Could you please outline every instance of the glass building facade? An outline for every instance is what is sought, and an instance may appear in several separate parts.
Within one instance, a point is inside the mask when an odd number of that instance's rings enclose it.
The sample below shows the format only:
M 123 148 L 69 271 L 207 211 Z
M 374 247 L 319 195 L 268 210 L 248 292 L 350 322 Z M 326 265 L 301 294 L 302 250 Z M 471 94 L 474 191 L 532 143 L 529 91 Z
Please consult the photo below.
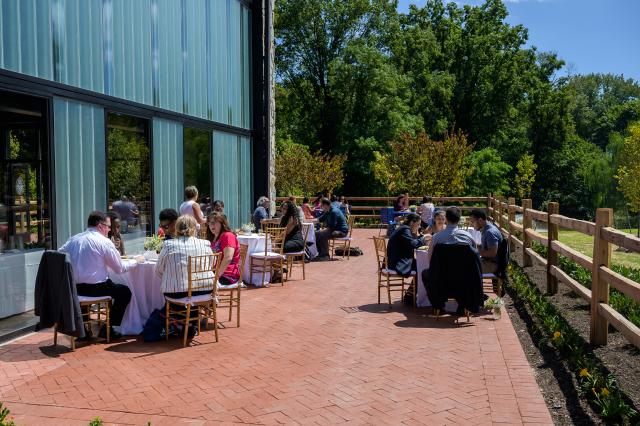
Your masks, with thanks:
M 0 0 L 0 254 L 0 318 L 32 309 L 34 279 L 43 249 L 59 247 L 72 235 L 85 229 L 87 214 L 93 210 L 116 210 L 123 218 L 128 251 L 133 253 L 158 226 L 158 213 L 165 208 L 179 208 L 186 184 L 199 186 L 201 200 L 224 200 L 227 217 L 235 228 L 246 221 L 256 198 L 265 192 L 267 177 L 262 162 L 266 161 L 265 100 L 265 59 L 264 15 L 269 1 L 233 0 Z

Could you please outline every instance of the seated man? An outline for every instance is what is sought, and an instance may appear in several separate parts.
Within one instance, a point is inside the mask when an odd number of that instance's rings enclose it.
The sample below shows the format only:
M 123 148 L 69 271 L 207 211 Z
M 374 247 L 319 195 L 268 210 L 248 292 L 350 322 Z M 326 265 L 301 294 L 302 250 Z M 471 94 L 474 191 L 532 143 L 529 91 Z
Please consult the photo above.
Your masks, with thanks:
M 431 241 L 427 255 L 427 266 L 432 256 L 434 247 L 438 244 L 466 244 L 475 247 L 475 243 L 471 235 L 466 231 L 457 227 L 461 217 L 461 210 L 457 207 L 448 207 L 445 213 L 446 228 L 434 234 Z
M 395 271 L 400 275 L 406 278 L 416 271 L 416 263 L 414 255 L 414 250 L 426 243 L 425 237 L 417 234 L 420 226 L 420 216 L 414 213 L 410 213 L 405 219 L 404 223 L 397 228 L 389 240 L 387 248 L 387 259 L 388 263 L 387 268 Z
M 483 210 L 475 209 L 470 212 L 470 218 L 473 225 L 474 229 L 481 232 L 481 245 L 479 249 L 482 265 L 482 273 L 495 273 L 498 268 L 498 247 L 503 238 L 501 231 L 494 225 L 487 221 L 486 213 Z
M 329 239 L 345 237 L 349 231 L 348 225 L 345 217 L 339 209 L 333 206 L 330 200 L 324 197 L 321 202 L 323 213 L 318 219 L 319 222 L 325 224 L 325 228 L 316 232 L 316 244 L 319 252 L 318 257 L 314 260 L 323 261 L 329 259 Z
M 268 197 L 263 196 L 258 199 L 256 204 L 257 206 L 252 216 L 252 220 L 255 227 L 256 232 L 260 231 L 261 227 L 261 221 L 270 217 L 268 210 L 270 205 L 270 201 Z
M 175 237 L 175 225 L 177 220 L 179 216 L 178 212 L 174 209 L 168 208 L 161 211 L 159 215 L 159 219 L 160 223 L 158 233 L 159 236 L 163 236 L 165 240 L 169 240 Z
M 104 296 L 111 296 L 113 300 L 110 316 L 111 327 L 120 325 L 126 309 L 131 299 L 131 291 L 126 285 L 116 284 L 109 280 L 107 266 L 117 273 L 123 273 L 138 265 L 134 262 L 123 263 L 119 253 L 113 243 L 107 236 L 111 227 L 110 218 L 100 211 L 94 211 L 89 214 L 87 230 L 71 237 L 58 251 L 68 254 L 71 262 L 78 295 L 91 297 Z M 110 337 L 115 340 L 122 336 L 112 329 Z M 100 330 L 100 337 L 106 337 L 106 326 Z M 135 260 L 139 263 L 144 261 L 143 256 L 137 256 Z

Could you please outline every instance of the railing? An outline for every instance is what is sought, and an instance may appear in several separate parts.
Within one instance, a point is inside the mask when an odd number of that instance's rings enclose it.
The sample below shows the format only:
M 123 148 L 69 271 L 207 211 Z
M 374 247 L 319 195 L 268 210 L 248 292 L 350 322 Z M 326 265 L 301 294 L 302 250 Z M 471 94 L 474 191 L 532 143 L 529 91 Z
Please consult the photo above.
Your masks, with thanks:
M 597 210 L 595 223 L 566 217 L 559 214 L 559 204 L 555 202 L 548 203 L 548 213 L 532 209 L 531 199 L 522 199 L 522 206 L 517 206 L 514 199 L 495 198 L 490 196 L 487 200 L 487 210 L 489 215 L 509 240 L 512 252 L 516 250 L 522 250 L 523 266 L 531 266 L 534 261 L 546 267 L 547 271 L 546 284 L 548 294 L 555 294 L 558 290 L 558 283 L 562 283 L 590 303 L 590 340 L 592 344 L 603 345 L 607 344 L 609 322 L 632 343 L 640 349 L 640 329 L 609 305 L 610 285 L 636 302 L 640 302 L 640 284 L 615 272 L 611 268 L 612 244 L 640 254 L 640 238 L 612 228 L 614 210 L 603 208 Z M 593 250 L 593 258 L 583 254 L 557 240 L 559 227 L 576 231 L 594 237 Z M 592 272 L 591 290 L 582 285 L 572 278 L 558 266 L 558 255 L 564 256 Z M 544 222 L 549 226 L 547 236 L 537 233 L 532 227 L 533 220 Z M 540 256 L 531 247 L 532 240 L 547 247 L 547 258 Z M 523 216 L 522 225 L 515 222 L 515 212 L 521 212 Z
M 381 219 L 380 210 L 387 207 L 391 206 L 395 203 L 396 197 L 345 197 L 349 203 L 350 210 L 354 219 Z M 443 204 L 458 203 L 459 208 L 464 212 L 476 208 L 484 209 L 488 197 L 433 197 L 432 201 L 437 207 L 443 209 L 447 207 Z M 409 196 L 409 205 L 421 202 L 422 196 Z M 275 199 L 279 207 L 280 203 L 288 199 L 288 197 L 279 197 Z M 474 205 L 464 205 L 465 203 Z

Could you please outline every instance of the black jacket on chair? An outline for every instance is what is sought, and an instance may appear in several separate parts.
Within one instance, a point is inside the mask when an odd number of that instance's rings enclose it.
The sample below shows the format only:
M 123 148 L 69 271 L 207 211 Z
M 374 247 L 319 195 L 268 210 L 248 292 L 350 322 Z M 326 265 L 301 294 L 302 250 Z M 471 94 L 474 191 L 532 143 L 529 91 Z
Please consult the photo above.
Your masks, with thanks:
M 49 328 L 58 323 L 58 332 L 76 337 L 85 337 L 85 331 L 76 288 L 73 278 L 72 267 L 67 254 L 55 251 L 47 250 L 43 255 L 39 265 L 35 286 L 34 304 L 35 315 L 41 317 L 36 329 Z
M 478 252 L 471 246 L 464 244 L 439 244 L 434 247 L 430 264 L 426 286 L 428 297 L 434 308 L 439 309 L 443 308 L 448 298 L 455 298 L 460 306 L 474 313 L 479 313 L 479 308 L 483 303 L 482 268 Z
M 404 277 L 409 277 L 411 273 L 414 260 L 414 250 L 424 244 L 422 238 L 413 236 L 409 226 L 405 225 L 400 225 L 395 231 L 390 238 L 387 247 L 387 257 L 388 263 L 387 268 L 394 270 L 400 275 Z

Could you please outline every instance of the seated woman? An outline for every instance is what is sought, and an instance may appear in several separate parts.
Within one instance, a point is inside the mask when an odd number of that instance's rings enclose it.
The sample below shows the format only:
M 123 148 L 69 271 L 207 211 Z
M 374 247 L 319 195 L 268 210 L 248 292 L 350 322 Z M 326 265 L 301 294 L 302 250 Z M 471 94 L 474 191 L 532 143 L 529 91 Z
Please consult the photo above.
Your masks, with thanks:
M 178 218 L 175 224 L 175 237 L 169 240 L 165 240 L 158 258 L 156 269 L 156 273 L 162 277 L 161 291 L 167 296 L 174 298 L 180 298 L 187 297 L 188 293 L 188 260 L 189 256 L 198 256 L 212 254 L 212 250 L 208 241 L 199 239 L 195 237 L 196 231 L 196 220 L 191 215 L 183 215 Z M 211 293 L 213 287 L 214 271 L 210 270 L 201 274 L 204 274 L 200 278 L 211 278 L 212 288 L 208 290 L 200 290 L 192 292 L 192 296 Z
M 280 226 L 281 227 L 285 228 L 284 253 L 289 253 L 302 251 L 304 248 L 304 238 L 302 234 L 302 227 L 298 215 L 298 208 L 292 202 L 288 201 L 281 206 L 282 216 Z
M 387 248 L 387 268 L 395 271 L 400 275 L 404 277 L 409 277 L 412 271 L 415 272 L 417 268 L 414 256 L 414 250 L 425 244 L 426 239 L 418 234 L 420 223 L 420 215 L 411 212 L 405 219 L 404 223 L 396 228 L 389 240 Z
M 240 275 L 240 271 L 239 267 L 240 261 L 240 257 L 239 244 L 236 236 L 231 230 L 225 214 L 214 212 L 207 217 L 207 239 L 210 243 L 212 251 L 224 253 L 219 268 L 221 272 L 218 280 L 221 285 L 231 285 L 238 282 Z
M 435 211 L 433 219 L 433 224 L 428 227 L 424 232 L 428 239 L 433 235 L 442 230 L 446 227 L 445 210 L 440 210 L 436 212 Z
M 121 222 L 119 214 L 114 211 L 110 211 L 106 214 L 111 218 L 111 227 L 108 233 L 108 237 L 114 244 L 116 248 L 119 252 L 122 257 L 126 254 L 125 252 L 124 241 L 121 235 Z
M 397 212 L 404 211 L 406 210 L 405 201 L 405 196 L 404 194 L 400 194 L 397 198 L 394 204 L 394 211 Z
M 303 202 L 301 206 L 301 209 L 304 215 L 305 220 L 311 220 L 315 219 L 315 216 L 310 206 L 309 205 L 309 198 L 304 196 L 303 201 Z

